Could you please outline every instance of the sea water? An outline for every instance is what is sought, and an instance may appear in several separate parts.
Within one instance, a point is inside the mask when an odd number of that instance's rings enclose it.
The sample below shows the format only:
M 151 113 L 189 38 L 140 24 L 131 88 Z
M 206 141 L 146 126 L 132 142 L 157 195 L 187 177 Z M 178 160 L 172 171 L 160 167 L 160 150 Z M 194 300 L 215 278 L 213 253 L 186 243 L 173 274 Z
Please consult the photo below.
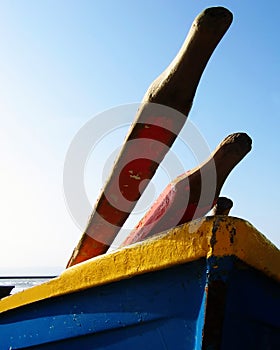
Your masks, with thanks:
M 32 277 L 25 276 L 21 277 L 0 277 L 0 286 L 15 286 L 11 292 L 11 294 L 14 294 L 18 292 L 39 284 L 43 283 L 55 277 L 56 276 L 50 276 Z

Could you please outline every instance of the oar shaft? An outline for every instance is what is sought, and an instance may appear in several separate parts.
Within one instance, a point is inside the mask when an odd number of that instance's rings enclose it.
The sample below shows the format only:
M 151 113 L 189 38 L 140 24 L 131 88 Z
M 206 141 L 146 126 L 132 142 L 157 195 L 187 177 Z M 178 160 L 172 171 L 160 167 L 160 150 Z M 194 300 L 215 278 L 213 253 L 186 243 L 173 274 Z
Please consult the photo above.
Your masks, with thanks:
M 244 157 L 250 151 L 252 141 L 248 135 L 244 133 L 236 133 L 227 137 L 217 148 L 206 162 L 200 166 L 180 176 L 170 183 L 135 228 L 124 241 L 121 246 L 125 246 L 142 240 L 151 236 L 205 215 L 213 206 L 217 200 L 222 187 L 226 179 L 232 170 Z
M 178 54 L 169 66 L 151 85 L 147 91 L 112 171 L 110 177 L 97 201 L 85 231 L 78 245 L 74 251 L 68 263 L 67 267 L 71 266 L 95 256 L 105 253 L 115 238 L 120 229 L 130 214 L 140 196 L 139 185 L 141 181 L 142 192 L 149 182 L 141 180 L 151 180 L 158 166 L 173 143 L 184 124 L 187 115 L 191 107 L 195 92 L 204 69 L 212 53 L 232 22 L 232 15 L 227 9 L 220 7 L 214 7 L 206 10 L 196 18 L 184 43 Z M 164 108 L 156 104 L 168 106 Z M 180 112 L 174 113 L 173 108 Z M 184 118 L 181 113 L 185 114 Z

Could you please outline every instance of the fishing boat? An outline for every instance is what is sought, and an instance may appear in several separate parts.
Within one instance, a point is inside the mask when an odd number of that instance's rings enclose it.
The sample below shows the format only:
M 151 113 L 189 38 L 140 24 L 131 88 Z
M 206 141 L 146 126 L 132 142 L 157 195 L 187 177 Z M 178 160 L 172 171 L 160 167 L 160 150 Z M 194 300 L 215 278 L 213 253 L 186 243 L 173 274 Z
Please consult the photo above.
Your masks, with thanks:
M 218 7 L 205 10 L 194 22 L 183 46 L 166 71 L 152 83 L 146 94 L 107 183 L 93 210 L 90 220 L 63 273 L 49 281 L 1 299 L 0 304 L 0 349 L 116 350 L 131 349 L 159 350 L 238 349 L 280 349 L 280 287 L 280 251 L 247 221 L 225 215 L 204 216 L 218 201 L 222 185 L 232 169 L 251 150 L 251 139 L 244 133 L 233 134 L 226 138 L 206 163 L 172 181 L 129 237 L 129 244 L 108 253 L 110 246 L 141 195 L 139 191 L 139 180 L 150 180 L 183 126 L 190 108 L 202 73 L 213 51 L 227 30 L 232 20 L 232 14 L 224 8 Z M 229 206 L 215 212 L 227 214 L 232 202 Z M 202 188 L 207 189 L 207 195 L 202 196 Z M 215 169 L 215 182 L 211 175 Z M 158 147 L 152 147 L 155 140 Z
M 1 349 L 106 349 L 110 350 L 125 349 L 185 349 L 278 349 L 280 343 L 279 320 L 280 308 L 280 254 L 279 250 L 248 222 L 238 218 L 218 215 L 195 220 L 145 240 L 78 264 L 65 270 L 60 276 L 42 284 L 4 298 L 0 302 L 0 329 Z

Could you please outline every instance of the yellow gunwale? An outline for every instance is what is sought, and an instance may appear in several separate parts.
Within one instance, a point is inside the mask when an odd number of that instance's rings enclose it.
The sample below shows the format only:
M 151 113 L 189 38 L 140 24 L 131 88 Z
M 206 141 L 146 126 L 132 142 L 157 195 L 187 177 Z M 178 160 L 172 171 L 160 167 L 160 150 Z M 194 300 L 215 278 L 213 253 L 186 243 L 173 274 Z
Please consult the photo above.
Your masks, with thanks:
M 145 241 L 137 243 L 89 260 L 74 266 L 64 271 L 60 276 L 40 285 L 33 287 L 0 300 L 0 313 L 44 299 L 55 297 L 128 278 L 137 275 L 158 270 L 212 256 L 236 256 L 249 265 L 280 282 L 280 251 L 263 235 L 247 221 L 237 218 L 225 216 L 215 216 L 198 219 L 176 228 L 167 231 Z

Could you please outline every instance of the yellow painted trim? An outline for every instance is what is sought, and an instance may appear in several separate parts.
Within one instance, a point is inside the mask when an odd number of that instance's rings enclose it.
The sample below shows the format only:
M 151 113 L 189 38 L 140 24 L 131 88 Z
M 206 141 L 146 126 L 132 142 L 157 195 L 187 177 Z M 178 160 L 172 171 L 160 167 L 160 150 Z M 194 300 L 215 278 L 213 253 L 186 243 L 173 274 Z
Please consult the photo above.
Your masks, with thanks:
M 131 277 L 137 275 L 162 269 L 172 266 L 196 260 L 203 257 L 233 255 L 239 258 L 249 265 L 280 281 L 280 251 L 249 223 L 241 219 L 225 216 L 217 216 L 204 218 L 190 222 L 180 227 L 172 229 L 153 238 L 89 260 L 74 266 L 66 270 L 58 277 L 40 285 L 33 287 L 0 300 L 0 312 L 2 312 L 48 298 L 59 296 Z

